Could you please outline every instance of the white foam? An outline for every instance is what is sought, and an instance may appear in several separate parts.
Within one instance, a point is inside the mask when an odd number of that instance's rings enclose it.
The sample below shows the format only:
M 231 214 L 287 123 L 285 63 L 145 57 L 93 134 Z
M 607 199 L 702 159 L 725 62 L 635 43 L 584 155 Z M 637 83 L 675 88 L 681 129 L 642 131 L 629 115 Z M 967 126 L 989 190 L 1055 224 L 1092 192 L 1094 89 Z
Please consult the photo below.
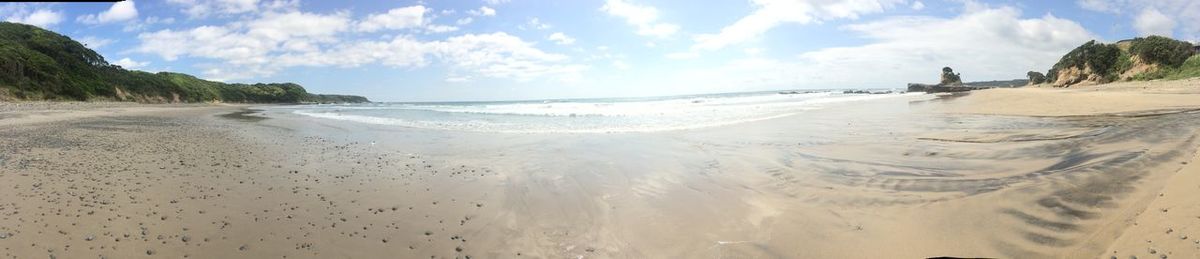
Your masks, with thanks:
M 469 123 L 445 123 L 422 121 L 414 121 L 395 118 L 389 118 L 369 116 L 326 113 L 315 113 L 300 111 L 294 111 L 293 113 L 312 117 L 381 125 L 386 125 L 428 129 L 482 132 L 515 133 L 619 133 L 642 132 L 657 132 L 694 129 L 730 125 L 779 118 L 794 115 L 794 113 L 788 113 L 756 118 L 715 122 L 707 124 L 697 124 L 685 125 L 681 124 L 653 126 L 640 125 L 632 126 L 631 125 L 590 128 L 544 127 L 536 127 L 536 125 L 523 125 L 501 124 L 489 122 Z

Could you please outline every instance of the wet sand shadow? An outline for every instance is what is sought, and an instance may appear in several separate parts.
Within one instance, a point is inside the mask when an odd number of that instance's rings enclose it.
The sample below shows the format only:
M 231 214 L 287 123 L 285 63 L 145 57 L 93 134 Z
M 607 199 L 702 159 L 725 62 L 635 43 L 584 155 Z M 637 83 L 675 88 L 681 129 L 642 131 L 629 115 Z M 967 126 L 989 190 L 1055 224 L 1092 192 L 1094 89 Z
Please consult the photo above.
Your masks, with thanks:
M 219 117 L 229 119 L 241 121 L 246 122 L 258 122 L 269 118 L 267 117 L 253 115 L 260 112 L 263 110 L 251 109 L 245 109 L 241 111 L 224 114 L 218 115 Z
M 1119 209 L 1131 206 L 1144 182 L 1175 171 L 1196 149 L 1195 125 L 1200 122 L 1200 114 L 1188 108 L 1105 115 L 1042 117 L 990 117 L 995 121 L 965 119 L 964 115 L 945 115 L 955 118 L 943 124 L 926 125 L 923 131 L 934 136 L 945 134 L 953 137 L 941 138 L 897 138 L 890 146 L 913 145 L 929 150 L 926 156 L 881 157 L 885 163 L 870 160 L 838 159 L 817 154 L 804 154 L 812 169 L 820 173 L 817 179 L 836 187 L 879 191 L 884 194 L 877 197 L 855 197 L 841 200 L 855 205 L 886 206 L 923 203 L 938 198 L 952 200 L 999 192 L 1004 203 L 994 207 L 994 211 L 1011 231 L 996 234 L 992 247 L 1007 257 L 1018 258 L 1054 257 L 1075 248 L 1091 246 L 1091 234 L 1103 230 L 1105 222 L 1124 213 Z M 985 176 L 974 172 L 993 172 Z M 1024 164 L 1010 167 L 1005 164 Z
M 934 94 L 936 98 L 921 100 L 910 101 L 909 104 L 914 105 L 926 104 L 936 102 L 947 102 L 967 96 L 971 93 L 969 92 L 954 92 L 950 93 L 942 93 Z

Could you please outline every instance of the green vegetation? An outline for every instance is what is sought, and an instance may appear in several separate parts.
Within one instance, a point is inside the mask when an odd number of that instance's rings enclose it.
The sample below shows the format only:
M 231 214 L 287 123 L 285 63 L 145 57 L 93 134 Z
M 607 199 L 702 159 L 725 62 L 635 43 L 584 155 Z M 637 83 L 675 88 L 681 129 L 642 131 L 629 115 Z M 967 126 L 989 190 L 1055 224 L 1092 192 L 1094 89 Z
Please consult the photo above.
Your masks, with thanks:
M 1028 73 L 1027 71 L 1028 82 L 1032 83 L 1033 84 L 1041 84 L 1047 82 L 1047 77 L 1043 74 L 1039 72 L 1033 71 L 1029 71 Z
M 961 78 L 959 73 L 954 73 L 952 68 L 949 67 L 945 67 L 942 69 L 942 73 L 939 85 L 961 85 L 962 83 Z
M 1151 64 L 1157 64 L 1172 68 L 1181 66 L 1193 53 L 1193 47 L 1191 43 L 1158 36 L 1151 36 L 1144 38 L 1136 38 L 1130 47 L 1129 52 L 1140 57 L 1144 61 Z
M 1116 69 L 1120 66 L 1118 60 L 1122 55 L 1122 51 L 1114 44 L 1106 44 L 1097 42 L 1092 40 L 1074 49 L 1062 57 L 1059 62 L 1054 65 L 1047 74 L 1051 82 L 1058 80 L 1058 72 L 1069 68 L 1088 69 L 1093 73 L 1099 74 L 1107 82 L 1111 81 L 1121 73 Z
M 1194 52 L 1193 44 L 1159 36 L 1150 36 L 1122 41 L 1115 44 L 1107 44 L 1090 41 L 1076 48 L 1065 55 L 1052 67 L 1046 75 L 1048 82 L 1057 82 L 1061 72 L 1070 69 L 1078 70 L 1075 78 L 1069 79 L 1067 85 L 1084 80 L 1094 80 L 1103 83 L 1125 80 L 1179 79 L 1200 76 L 1200 62 Z M 1133 75 L 1126 74 L 1127 71 L 1140 72 Z M 1028 76 L 1033 79 L 1032 71 Z
M 366 98 L 358 96 L 309 94 L 302 86 L 293 83 L 249 84 L 232 84 L 203 80 L 187 74 L 166 72 L 154 73 L 126 69 L 109 63 L 102 56 L 78 42 L 57 33 L 29 25 L 5 22 L 0 22 L 0 99 L 11 98 L 26 100 L 116 100 L 146 102 L 237 102 L 244 103 L 367 102 Z
M 1175 80 L 1196 77 L 1200 77 L 1200 55 L 1194 55 L 1187 59 L 1177 68 L 1173 68 L 1169 67 L 1135 75 L 1133 76 L 1132 80 L 1151 80 L 1158 79 Z

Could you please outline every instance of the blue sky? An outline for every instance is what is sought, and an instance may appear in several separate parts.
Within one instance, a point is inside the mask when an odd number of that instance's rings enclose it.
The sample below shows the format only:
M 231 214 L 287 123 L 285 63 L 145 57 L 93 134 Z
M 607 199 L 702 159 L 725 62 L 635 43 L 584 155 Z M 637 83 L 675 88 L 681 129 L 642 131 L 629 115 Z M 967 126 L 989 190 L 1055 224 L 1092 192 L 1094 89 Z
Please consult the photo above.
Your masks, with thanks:
M 1027 70 L 1046 71 L 1064 52 L 1091 39 L 1111 41 L 1156 33 L 1193 41 L 1200 39 L 1200 1 L 1184 0 L 975 1 L 963 0 L 762 0 L 743 1 L 625 0 L 564 1 L 496 0 L 422 1 L 186 0 L 140 1 L 109 3 L 0 4 L 0 19 L 37 25 L 85 42 L 112 62 L 134 70 L 182 72 L 224 82 L 296 82 L 315 92 L 365 95 L 376 101 L 443 101 L 642 96 L 807 88 L 899 88 L 910 82 L 934 82 L 941 66 L 952 66 L 968 81 L 1022 78 Z

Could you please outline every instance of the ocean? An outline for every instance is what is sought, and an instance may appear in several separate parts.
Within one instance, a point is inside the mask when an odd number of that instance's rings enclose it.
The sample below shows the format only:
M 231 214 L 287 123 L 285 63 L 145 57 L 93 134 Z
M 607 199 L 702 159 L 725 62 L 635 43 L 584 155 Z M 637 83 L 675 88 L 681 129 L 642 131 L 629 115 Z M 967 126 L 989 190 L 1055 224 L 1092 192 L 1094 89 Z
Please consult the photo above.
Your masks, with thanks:
M 761 92 L 733 93 L 658 97 L 543 100 L 475 102 L 391 102 L 356 104 L 320 104 L 270 107 L 266 109 L 325 119 L 394 126 L 441 130 L 514 133 L 598 133 L 653 132 L 705 128 L 778 118 L 810 110 L 820 109 L 829 104 L 899 97 L 905 94 L 847 94 L 840 90 L 825 90 L 799 93 Z

